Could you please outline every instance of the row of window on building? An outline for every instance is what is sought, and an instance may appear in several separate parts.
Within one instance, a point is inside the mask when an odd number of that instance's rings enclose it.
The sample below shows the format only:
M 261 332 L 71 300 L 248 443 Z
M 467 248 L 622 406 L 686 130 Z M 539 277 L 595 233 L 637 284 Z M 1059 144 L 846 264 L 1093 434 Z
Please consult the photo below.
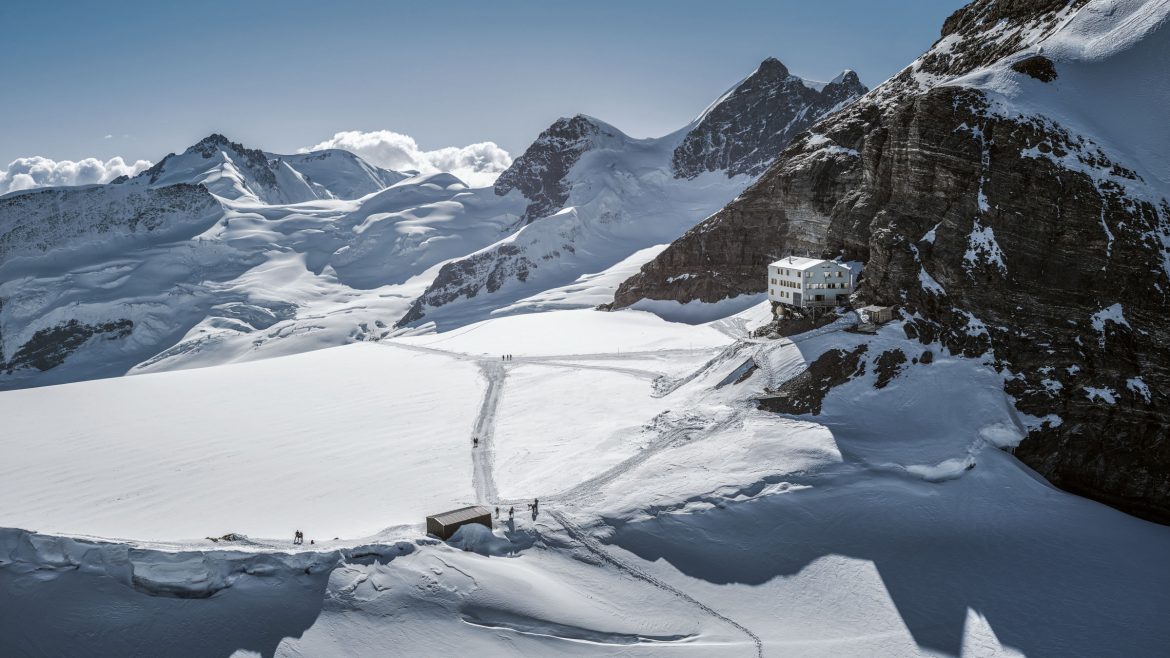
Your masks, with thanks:
M 804 284 L 803 288 L 814 289 L 838 289 L 846 289 L 850 287 L 848 282 L 830 282 L 826 283 L 810 283 Z M 790 281 L 782 279 L 771 278 L 769 283 L 783 287 L 796 288 L 802 288 L 801 282 Z M 838 278 L 844 278 L 839 276 Z
M 844 278 L 844 272 L 840 271 L 833 272 L 829 271 L 822 272 L 824 279 L 835 278 Z M 789 276 L 800 277 L 799 273 L 794 274 L 791 270 L 785 269 L 780 269 L 779 271 L 782 276 Z M 804 277 L 809 279 L 813 278 L 813 272 L 808 271 L 804 273 Z M 778 279 L 773 278 L 771 282 L 775 283 Z
M 774 285 L 778 285 L 786 287 L 798 288 L 802 287 L 800 283 L 795 281 L 789 281 L 775 278 L 771 278 L 770 283 Z

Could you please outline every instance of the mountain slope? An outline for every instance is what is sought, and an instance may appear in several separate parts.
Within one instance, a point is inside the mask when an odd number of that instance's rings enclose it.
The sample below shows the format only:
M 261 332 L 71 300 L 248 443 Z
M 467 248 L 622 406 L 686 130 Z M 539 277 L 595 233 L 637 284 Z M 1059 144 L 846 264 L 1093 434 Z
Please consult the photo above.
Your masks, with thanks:
M 725 94 L 689 125 L 660 139 L 634 139 L 602 121 L 582 115 L 557 120 L 496 180 L 496 195 L 521 197 L 528 202 L 520 230 L 486 249 L 446 265 L 398 324 L 403 326 L 429 320 L 444 326 L 480 319 L 493 312 L 515 312 L 527 308 L 523 300 L 540 291 L 570 285 L 580 277 L 603 272 L 641 249 L 668 242 L 736 196 L 782 150 L 795 131 L 865 93 L 853 72 L 844 72 L 839 80 L 822 86 L 791 75 L 779 61 L 771 58 Z
M 213 135 L 139 176 L 102 185 L 32 190 L 0 197 L 0 389 L 42 385 L 140 372 L 219 364 L 342 344 L 383 332 L 429 282 L 431 267 L 492 243 L 520 218 L 522 200 L 496 197 L 490 189 L 471 190 L 451 174 L 412 177 L 372 167 L 351 153 L 335 150 L 278 157 Z M 267 203 L 303 200 L 290 206 Z
M 758 182 L 729 206 L 687 233 L 621 286 L 615 298 L 619 308 L 644 298 L 711 301 L 764 290 L 765 263 L 788 252 L 806 252 L 866 261 L 861 296 L 874 301 L 901 304 L 913 319 L 907 330 L 924 341 L 940 339 L 953 351 L 986 356 L 1012 375 L 1004 388 L 1036 421 L 1015 454 L 1056 484 L 1149 518 L 1170 522 L 1170 398 L 1170 363 L 1162 346 L 1170 337 L 1163 319 L 1170 310 L 1170 158 L 1170 131 L 1146 111 L 1170 103 L 1170 83 L 1164 63 L 1170 55 L 1170 7 L 1164 2 L 976 1 L 946 20 L 940 40 L 912 65 L 850 107 L 820 123 L 796 140 Z

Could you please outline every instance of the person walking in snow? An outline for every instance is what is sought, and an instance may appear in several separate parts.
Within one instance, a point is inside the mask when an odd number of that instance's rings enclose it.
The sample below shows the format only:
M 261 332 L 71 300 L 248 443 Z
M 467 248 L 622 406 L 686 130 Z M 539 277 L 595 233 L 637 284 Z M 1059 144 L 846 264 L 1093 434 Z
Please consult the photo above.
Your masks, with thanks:
M 511 521 L 514 517 L 514 506 L 509 508 L 509 518 Z
M 496 506 L 495 509 L 495 518 L 497 518 L 498 519 L 500 515 L 500 511 L 498 506 Z

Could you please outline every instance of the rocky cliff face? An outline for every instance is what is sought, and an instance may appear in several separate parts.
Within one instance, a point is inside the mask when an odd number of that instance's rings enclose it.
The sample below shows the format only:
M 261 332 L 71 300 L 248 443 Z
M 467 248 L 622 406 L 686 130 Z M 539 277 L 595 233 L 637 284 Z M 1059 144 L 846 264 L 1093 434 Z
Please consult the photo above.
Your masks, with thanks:
M 163 234 L 169 235 L 177 231 L 197 232 L 218 218 L 222 212 L 220 205 L 203 186 L 183 184 L 152 189 L 143 185 L 119 184 L 36 190 L 7 195 L 0 199 L 0 269 L 15 258 L 38 259 L 54 251 L 68 250 L 75 247 L 125 246 Z
M 903 306 L 909 335 L 972 356 L 985 356 L 1005 375 L 1005 390 L 1024 413 L 1029 432 L 1015 454 L 1058 486 L 1151 519 L 1170 523 L 1170 353 L 1163 347 L 1170 338 L 1170 205 L 1167 182 L 1134 143 L 1119 146 L 1116 125 L 1108 142 L 1096 140 L 1081 104 L 1109 77 L 1128 76 L 1148 94 L 1168 96 L 1157 73 L 1143 81 L 1145 67 L 1131 59 L 1166 57 L 1166 28 L 1133 35 L 1132 25 L 1165 25 L 1159 9 L 1135 3 L 1099 9 L 1094 3 L 980 0 L 951 16 L 932 50 L 875 92 L 797 138 L 757 183 L 726 208 L 687 233 L 618 290 L 617 307 L 645 298 L 711 301 L 764 290 L 766 263 L 789 252 L 858 259 L 867 263 L 860 293 L 869 300 Z M 1088 45 L 1102 31 L 1116 42 L 1131 37 L 1134 44 L 1100 55 Z M 1165 143 L 1166 134 L 1157 132 L 1132 140 Z M 1125 73 L 1108 71 L 1112 61 L 1122 56 Z
M 742 174 L 759 175 L 791 140 L 821 118 L 868 92 L 853 71 L 846 71 L 824 86 L 809 83 L 791 74 L 779 60 L 768 57 L 759 68 L 706 112 L 673 152 L 671 167 L 675 177 L 693 178 L 706 171 L 724 171 L 729 177 Z
M 595 138 L 600 136 L 612 138 L 616 136 L 599 122 L 585 115 L 577 115 L 571 118 L 560 118 L 541 134 L 512 165 L 499 176 L 494 185 L 494 192 L 501 197 L 516 189 L 530 202 L 523 216 L 524 223 L 528 223 L 557 211 L 567 203 L 571 187 L 565 178 L 581 156 L 596 145 Z

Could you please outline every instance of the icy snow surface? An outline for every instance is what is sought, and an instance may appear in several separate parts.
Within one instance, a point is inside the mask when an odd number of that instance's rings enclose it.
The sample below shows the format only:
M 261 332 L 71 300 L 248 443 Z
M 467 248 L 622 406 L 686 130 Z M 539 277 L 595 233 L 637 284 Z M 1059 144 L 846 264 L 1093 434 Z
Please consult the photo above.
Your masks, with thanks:
M 676 324 L 642 312 L 553 311 L 492 319 L 445 333 L 401 337 L 255 362 L 0 393 L 6 431 L 0 438 L 0 526 L 28 530 L 0 530 L 0 598 L 17 603 L 0 616 L 0 636 L 15 653 L 68 654 L 83 643 L 90 653 L 125 655 L 432 655 L 454 651 L 484 655 L 902 656 L 1157 655 L 1170 639 L 1163 620 L 1170 611 L 1170 530 L 1053 489 L 1004 452 L 1024 435 L 996 372 L 980 362 L 906 340 L 897 322 L 871 336 L 843 332 L 848 320 L 791 339 L 749 339 L 748 331 L 768 319 L 766 303 L 708 324 Z M 829 392 L 820 415 L 789 416 L 757 410 L 751 400 L 797 375 L 824 351 L 865 346 L 865 374 Z M 447 544 L 424 538 L 423 515 L 474 502 L 503 508 L 494 532 L 470 527 Z M 874 360 L 889 349 L 935 351 L 934 363 L 910 365 L 883 389 L 875 388 Z M 290 534 L 298 527 L 317 543 L 294 547 Z M 242 534 L 216 542 L 199 537 Z M 126 538 L 114 543 L 80 535 Z

